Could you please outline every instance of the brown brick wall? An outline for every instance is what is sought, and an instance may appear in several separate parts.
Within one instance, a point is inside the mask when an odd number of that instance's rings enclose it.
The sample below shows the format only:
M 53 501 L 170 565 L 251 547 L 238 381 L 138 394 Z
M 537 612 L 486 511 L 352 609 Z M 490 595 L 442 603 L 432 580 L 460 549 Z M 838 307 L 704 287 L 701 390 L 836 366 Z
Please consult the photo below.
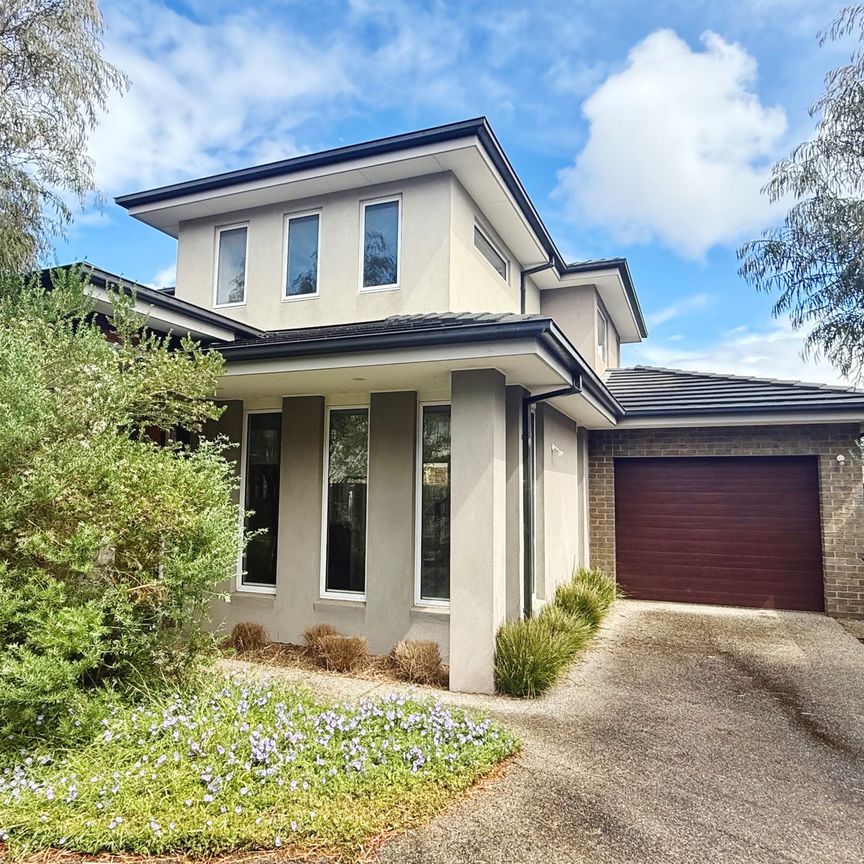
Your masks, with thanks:
M 591 558 L 593 565 L 615 573 L 614 457 L 818 455 L 826 611 L 833 616 L 864 618 L 864 562 L 859 556 L 864 553 L 864 478 L 857 441 L 861 433 L 858 424 L 839 425 L 819 425 L 681 428 L 675 429 L 620 429 L 590 432 L 589 441 L 589 493 Z M 839 453 L 845 455 L 845 462 L 836 461 Z

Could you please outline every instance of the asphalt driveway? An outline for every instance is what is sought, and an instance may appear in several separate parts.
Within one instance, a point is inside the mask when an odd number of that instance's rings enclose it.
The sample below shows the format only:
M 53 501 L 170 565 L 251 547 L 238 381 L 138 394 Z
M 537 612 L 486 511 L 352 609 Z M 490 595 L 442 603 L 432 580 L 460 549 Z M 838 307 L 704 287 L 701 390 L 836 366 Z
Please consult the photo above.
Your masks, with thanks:
M 535 704 L 496 700 L 488 706 L 523 737 L 524 751 L 505 776 L 424 827 L 397 838 L 381 851 L 383 862 L 471 862 L 477 864 L 515 862 L 664 862 L 724 862 L 860 863 L 864 857 L 864 647 L 830 619 L 812 615 L 619 601 L 593 649 L 553 694 Z

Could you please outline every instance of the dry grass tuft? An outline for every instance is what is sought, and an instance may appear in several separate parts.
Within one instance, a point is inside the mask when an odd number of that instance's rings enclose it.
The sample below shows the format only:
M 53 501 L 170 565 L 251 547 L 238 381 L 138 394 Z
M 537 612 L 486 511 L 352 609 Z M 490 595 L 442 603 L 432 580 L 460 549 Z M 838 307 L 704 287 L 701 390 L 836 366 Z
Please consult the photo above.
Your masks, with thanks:
M 227 643 L 239 653 L 243 653 L 261 650 L 270 644 L 269 636 L 263 626 L 255 622 L 240 622 L 233 627 Z
M 325 623 L 320 623 L 307 628 L 304 632 L 303 637 L 305 645 L 312 656 L 316 658 L 321 658 L 323 649 L 322 646 L 322 641 L 325 637 L 341 635 L 335 626 Z
M 320 639 L 321 651 L 321 657 L 326 667 L 331 670 L 341 672 L 353 671 L 368 656 L 368 643 L 366 638 L 357 636 L 327 635 Z
M 429 640 L 402 640 L 393 648 L 391 655 L 400 676 L 413 683 L 426 684 L 441 684 L 446 674 L 443 665 L 439 647 L 436 642 Z

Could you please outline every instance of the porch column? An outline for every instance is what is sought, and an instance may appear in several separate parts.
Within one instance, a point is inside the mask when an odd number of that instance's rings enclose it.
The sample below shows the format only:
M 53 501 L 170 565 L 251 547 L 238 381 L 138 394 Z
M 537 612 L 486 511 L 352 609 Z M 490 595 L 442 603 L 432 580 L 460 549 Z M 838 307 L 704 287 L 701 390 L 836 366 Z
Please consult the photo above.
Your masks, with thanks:
M 495 369 L 455 371 L 451 376 L 451 526 L 450 689 L 464 692 L 494 692 L 493 662 L 496 631 L 506 617 L 506 409 L 504 376 Z

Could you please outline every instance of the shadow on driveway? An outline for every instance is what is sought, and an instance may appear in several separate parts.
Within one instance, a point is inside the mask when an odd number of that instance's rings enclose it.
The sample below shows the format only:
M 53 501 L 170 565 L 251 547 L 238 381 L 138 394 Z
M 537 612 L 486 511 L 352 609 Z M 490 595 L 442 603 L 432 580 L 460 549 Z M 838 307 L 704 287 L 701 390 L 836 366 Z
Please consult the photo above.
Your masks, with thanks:
M 498 700 L 489 708 L 522 737 L 525 751 L 502 779 L 421 828 L 394 839 L 381 853 L 381 861 L 489 864 L 512 862 L 597 862 L 691 864 L 711 862 L 859 864 L 864 858 L 864 647 L 830 619 L 821 616 L 619 600 L 590 653 L 551 695 L 533 704 Z

